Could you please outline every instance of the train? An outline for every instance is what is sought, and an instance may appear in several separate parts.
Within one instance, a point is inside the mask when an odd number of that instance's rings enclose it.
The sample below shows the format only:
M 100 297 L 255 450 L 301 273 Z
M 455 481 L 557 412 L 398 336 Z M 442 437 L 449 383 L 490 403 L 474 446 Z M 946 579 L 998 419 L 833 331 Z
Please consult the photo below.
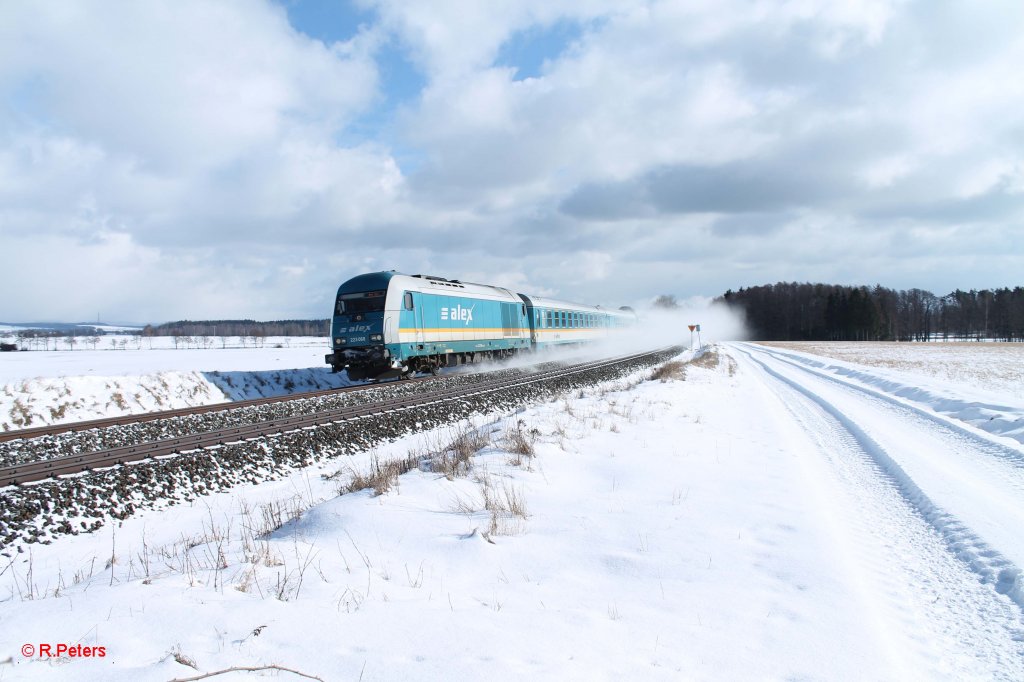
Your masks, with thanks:
M 437 374 L 441 368 L 510 357 L 522 353 L 572 344 L 583 344 L 600 340 L 636 323 L 636 313 L 628 306 L 612 309 L 517 293 L 503 287 L 459 281 L 428 275 L 408 275 L 392 271 L 361 274 L 339 285 L 331 323 L 331 353 L 324 357 L 332 372 L 345 371 L 351 381 L 408 378 L 418 373 Z

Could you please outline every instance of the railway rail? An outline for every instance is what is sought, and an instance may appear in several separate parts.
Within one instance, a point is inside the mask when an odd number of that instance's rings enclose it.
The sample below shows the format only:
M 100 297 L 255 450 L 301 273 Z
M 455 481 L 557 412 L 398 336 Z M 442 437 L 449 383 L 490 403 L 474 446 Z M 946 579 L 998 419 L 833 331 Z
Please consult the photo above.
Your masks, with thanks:
M 284 395 L 205 405 L 95 419 L 0 432 L 0 442 L 16 440 L 26 440 L 45 436 L 84 431 L 95 429 L 167 419 L 184 416 L 223 411 L 297 400 L 317 398 L 377 388 L 383 384 L 371 383 Z M 414 379 L 410 381 L 429 381 L 437 378 L 432 376 Z
M 214 447 L 327 424 L 364 418 L 439 403 L 462 400 L 519 386 L 525 386 L 665 353 L 668 349 L 659 350 L 590 362 L 509 378 L 501 378 L 472 385 L 438 389 L 368 404 L 344 406 L 303 414 L 202 432 L 186 436 L 154 441 L 37 461 L 0 468 L 0 487 L 22 484 L 85 471 L 121 465 L 131 462 L 174 455 L 178 453 Z M 245 401 L 249 404 L 312 397 L 309 393 L 282 398 Z M 221 405 L 172 411 L 179 414 L 190 414 L 225 407 Z M 168 413 L 149 413 L 133 420 L 143 421 L 161 418 L 152 415 Z M 132 423 L 132 418 L 116 418 L 116 424 Z M 331 393 L 347 389 L 334 389 Z M 242 406 L 240 402 L 230 407 Z

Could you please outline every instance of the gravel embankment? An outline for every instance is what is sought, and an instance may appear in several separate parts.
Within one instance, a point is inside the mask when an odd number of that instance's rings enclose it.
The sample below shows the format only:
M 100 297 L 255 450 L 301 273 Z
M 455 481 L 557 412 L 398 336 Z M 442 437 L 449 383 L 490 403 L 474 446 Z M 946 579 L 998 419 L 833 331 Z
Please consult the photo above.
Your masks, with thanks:
M 8 466 L 41 460 L 184 436 L 197 433 L 352 406 L 369 404 L 412 395 L 422 391 L 466 387 L 500 378 L 512 378 L 527 374 L 524 370 L 515 369 L 481 374 L 450 375 L 427 383 L 391 382 L 360 391 L 239 408 L 226 405 L 224 410 L 75 432 L 70 432 L 23 441 L 19 440 L 0 442 L 0 466 Z M 545 364 L 540 369 L 551 369 Z
M 16 544 L 48 541 L 55 535 L 94 531 L 110 519 L 125 519 L 139 509 L 184 502 L 243 483 L 255 483 L 282 477 L 295 470 L 322 460 L 363 451 L 375 445 L 476 415 L 511 410 L 524 404 L 547 399 L 602 382 L 614 380 L 652 366 L 679 353 L 675 348 L 654 356 L 476 396 L 307 429 L 102 470 L 0 490 L 0 554 L 8 556 Z M 206 414 L 90 432 L 49 437 L 42 444 L 24 443 L 15 458 L 45 452 L 52 456 L 180 435 L 353 404 L 363 404 L 411 394 L 424 389 L 416 384 L 396 383 L 379 386 L 376 390 Z M 483 375 L 456 375 L 446 378 L 446 387 L 464 386 L 491 380 L 495 374 Z M 526 374 L 521 370 L 504 370 L 509 373 Z

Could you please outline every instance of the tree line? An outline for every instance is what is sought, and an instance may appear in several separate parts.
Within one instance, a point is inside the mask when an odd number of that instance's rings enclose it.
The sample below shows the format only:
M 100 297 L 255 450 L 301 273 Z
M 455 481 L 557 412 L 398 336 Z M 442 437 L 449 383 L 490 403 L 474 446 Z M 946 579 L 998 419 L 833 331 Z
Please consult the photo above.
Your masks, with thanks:
M 942 297 L 921 289 L 895 290 L 877 285 L 873 287 L 781 282 L 775 284 L 730 290 L 715 300 L 743 313 L 752 338 L 760 340 L 890 341 L 977 340 L 1024 341 L 1024 287 L 963 291 L 957 290 Z
M 228 336 L 264 338 L 270 336 L 329 336 L 329 319 L 311 319 L 305 320 L 256 321 L 252 320 L 218 320 L 196 321 L 185 320 L 145 326 L 141 332 L 142 336 L 209 337 L 223 337 Z

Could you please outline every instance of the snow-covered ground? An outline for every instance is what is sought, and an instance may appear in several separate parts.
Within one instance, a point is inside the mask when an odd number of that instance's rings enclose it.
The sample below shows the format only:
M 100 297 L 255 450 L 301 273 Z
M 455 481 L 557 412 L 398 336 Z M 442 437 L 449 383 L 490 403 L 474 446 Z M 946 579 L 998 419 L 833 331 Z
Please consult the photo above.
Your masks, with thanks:
M 269 337 L 256 342 L 238 337 L 210 337 L 204 347 L 197 341 L 175 347 L 172 337 L 101 336 L 95 347 L 82 341 L 74 350 L 63 349 L 0 353 L 0 430 L 6 430 L 206 404 L 345 386 L 349 383 L 343 374 L 332 374 L 324 361 L 328 340 L 320 337 Z
M 281 666 L 324 679 L 1024 679 L 1024 447 L 1015 428 L 988 429 L 973 408 L 996 410 L 1005 424 L 1024 423 L 1024 404 L 1012 393 L 955 381 L 749 344 L 729 344 L 662 381 L 644 374 L 510 414 L 418 434 L 364 454 L 159 512 L 149 510 L 99 532 L 32 546 L 0 569 L 0 679 L 167 680 L 238 666 Z M 353 478 L 410 459 L 421 464 L 381 489 L 342 493 Z M 434 456 L 471 441 L 479 449 L 467 470 L 445 475 Z M 61 644 L 103 647 L 102 658 L 40 657 L 39 646 Z M 218 679 L 248 679 L 254 675 L 237 672 Z M 972 359 L 956 355 L 968 374 Z
M 80 339 L 74 349 L 68 349 L 63 338 L 56 339 L 60 348 L 33 350 L 0 354 L 0 384 L 32 379 L 79 376 L 128 376 L 151 375 L 163 372 L 253 371 L 324 365 L 324 355 L 330 351 L 328 339 L 319 337 L 267 337 L 256 344 L 247 337 L 209 337 L 204 347 L 197 341 L 187 344 L 181 341 L 176 348 L 172 337 L 145 338 L 137 336 L 109 335 L 99 337 L 95 346 Z M 1 339 L 14 342 L 13 336 Z
M 885 342 L 874 343 L 854 342 L 792 342 L 765 344 L 772 346 L 804 352 L 871 367 L 897 370 L 902 375 L 916 375 L 928 383 L 936 379 L 961 389 L 980 389 L 992 393 L 1008 395 L 1019 401 L 1024 400 L 1024 343 L 956 342 L 905 343 Z

